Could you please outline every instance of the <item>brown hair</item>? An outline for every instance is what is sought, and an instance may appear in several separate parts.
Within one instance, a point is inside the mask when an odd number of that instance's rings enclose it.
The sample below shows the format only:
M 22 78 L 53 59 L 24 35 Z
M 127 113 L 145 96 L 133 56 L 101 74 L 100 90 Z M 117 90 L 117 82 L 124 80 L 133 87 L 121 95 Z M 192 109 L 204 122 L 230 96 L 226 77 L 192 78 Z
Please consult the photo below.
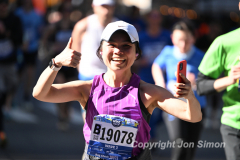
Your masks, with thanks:
M 195 29 L 192 23 L 188 21 L 180 21 L 175 24 L 174 25 L 172 29 L 172 33 L 174 30 L 179 30 L 189 32 L 191 33 L 193 37 L 197 36 L 195 34 Z

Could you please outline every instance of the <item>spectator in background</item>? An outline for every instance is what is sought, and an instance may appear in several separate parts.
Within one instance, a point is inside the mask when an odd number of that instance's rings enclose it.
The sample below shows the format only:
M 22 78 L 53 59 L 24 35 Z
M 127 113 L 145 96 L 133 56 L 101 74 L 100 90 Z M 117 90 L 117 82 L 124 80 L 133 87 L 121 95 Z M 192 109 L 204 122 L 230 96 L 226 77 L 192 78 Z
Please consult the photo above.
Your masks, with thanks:
M 139 69 L 138 73 L 143 80 L 149 83 L 155 84 L 151 73 L 151 67 L 154 60 L 159 54 L 166 45 L 172 45 L 172 42 L 170 36 L 170 32 L 166 30 L 161 27 L 162 17 L 159 11 L 156 10 L 152 10 L 147 14 L 146 18 L 147 24 L 147 28 L 145 31 L 141 32 L 139 36 L 140 40 L 140 46 L 143 52 L 143 56 L 142 58 L 137 65 L 138 65 Z
M 174 94 L 174 91 L 176 80 L 175 72 L 177 71 L 177 63 L 182 60 L 187 60 L 187 77 L 191 83 L 194 93 L 200 104 L 202 109 L 202 113 L 204 113 L 203 110 L 206 104 L 205 97 L 197 95 L 196 88 L 196 80 L 198 72 L 198 67 L 204 55 L 204 53 L 194 46 L 195 38 L 195 30 L 192 24 L 188 22 L 181 21 L 176 23 L 173 27 L 173 31 L 171 37 L 172 38 L 173 46 L 166 46 L 155 60 L 152 67 L 152 74 L 156 85 L 160 86 L 167 89 Z M 170 140 L 176 142 L 175 148 L 172 148 L 171 160 L 192 160 L 194 156 L 195 151 L 197 147 L 197 143 L 200 137 L 200 134 L 203 127 L 203 122 L 191 123 L 184 121 L 169 114 L 164 112 L 163 117 L 169 134 Z M 190 148 L 178 147 L 178 143 L 183 143 L 194 143 L 194 147 Z M 166 82 L 164 76 L 164 75 L 166 75 Z
M 32 2 L 32 0 L 22 0 L 18 2 L 20 3 L 20 7 L 16 9 L 15 13 L 20 19 L 22 23 L 23 29 L 23 44 L 21 48 L 22 48 L 24 59 L 22 73 L 21 73 L 24 78 L 24 107 L 27 109 L 32 109 L 33 107 L 31 100 L 32 95 L 31 94 L 34 83 L 34 81 L 36 70 L 36 63 L 38 52 L 39 41 L 41 33 L 41 30 L 43 26 L 43 21 L 42 17 L 34 8 Z
M 97 50 L 100 43 L 100 40 L 103 29 L 107 26 L 108 23 L 118 20 L 114 17 L 113 16 L 115 8 L 115 0 L 93 0 L 92 5 L 92 9 L 93 7 L 94 14 L 91 15 L 81 20 L 76 24 L 72 33 L 73 42 L 72 47 L 75 50 L 81 53 L 82 53 L 81 59 L 82 61 L 79 66 L 78 68 L 79 74 L 78 78 L 81 80 L 91 80 L 96 75 L 104 73 L 108 70 L 107 69 L 103 62 L 99 61 L 99 60 L 96 54 L 96 50 Z M 85 114 L 83 114 L 83 118 L 85 121 Z
M 223 97 L 222 97 L 224 105 L 223 106 L 223 113 L 221 119 L 221 128 L 220 128 L 223 140 L 225 143 L 225 153 L 228 160 L 239 160 L 240 156 L 240 93 L 239 81 L 240 77 L 240 65 L 239 61 L 240 51 L 240 39 L 238 35 L 240 35 L 240 27 L 238 29 L 218 37 L 214 41 L 206 53 L 199 67 L 199 73 L 197 83 L 197 89 L 199 94 L 202 95 L 219 92 L 225 90 Z M 220 78 L 218 77 L 224 72 L 224 77 Z M 240 9 L 240 0 L 239 2 L 239 11 Z
M 47 46 L 48 44 L 49 50 L 49 55 L 47 56 L 48 62 L 60 52 L 62 51 L 68 42 L 69 38 L 71 36 L 74 24 L 70 19 L 70 16 L 72 9 L 71 1 L 65 1 L 60 5 L 59 10 L 60 15 L 61 19 L 57 22 L 49 25 L 45 34 L 43 37 L 43 45 Z M 70 113 L 70 102 L 66 103 L 59 103 L 57 104 L 58 112 L 58 121 L 57 125 L 58 129 L 62 131 L 66 131 L 69 127 Z M 77 80 L 77 76 L 78 74 L 77 69 L 70 67 L 63 67 L 59 72 L 55 80 L 55 83 L 65 83 L 70 81 Z
M 135 62 L 134 71 L 138 73 L 142 80 L 148 83 L 154 84 L 154 81 L 151 72 L 151 68 L 154 60 L 159 54 L 166 45 L 172 45 L 172 42 L 170 36 L 170 32 L 166 30 L 161 27 L 162 17 L 159 11 L 155 10 L 153 10 L 148 13 L 146 17 L 147 25 L 147 29 L 139 34 L 140 44 L 140 48 L 142 49 L 143 55 L 139 62 Z M 161 120 L 162 122 L 162 110 L 158 110 L 153 113 L 153 114 L 150 121 L 151 132 L 151 138 L 154 139 L 156 138 L 155 133 L 155 127 Z
M 144 30 L 145 30 L 146 26 L 146 25 L 141 16 L 140 17 L 140 12 L 138 7 L 134 6 L 130 6 L 132 7 L 129 7 L 129 14 L 128 12 L 127 16 L 123 16 L 121 19 L 131 24 L 136 27 L 136 28 L 139 33 Z
M 7 99 L 7 98 L 12 97 L 13 93 L 16 88 L 18 83 L 17 68 L 16 69 L 17 60 L 16 58 L 17 52 L 22 43 L 22 35 L 23 35 L 21 26 L 22 26 L 20 19 L 8 10 L 8 4 L 9 4 L 8 0 L 0 0 L 0 147 L 6 147 L 6 137 L 3 126 L 3 121 L 4 119 L 2 109 Z

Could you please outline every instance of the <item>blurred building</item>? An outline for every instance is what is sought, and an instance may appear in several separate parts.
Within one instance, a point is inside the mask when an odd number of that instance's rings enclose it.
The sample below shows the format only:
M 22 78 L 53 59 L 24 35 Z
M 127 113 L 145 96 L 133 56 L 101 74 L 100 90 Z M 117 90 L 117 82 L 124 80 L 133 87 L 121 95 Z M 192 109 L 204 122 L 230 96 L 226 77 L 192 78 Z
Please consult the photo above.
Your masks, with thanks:
M 195 10 L 198 14 L 209 14 L 209 16 L 217 16 L 217 14 L 227 14 L 230 12 L 238 12 L 238 5 L 239 1 L 237 0 L 152 0 L 152 6 L 156 7 L 159 6 L 165 5 L 171 7 L 175 7 L 185 9 L 191 9 Z

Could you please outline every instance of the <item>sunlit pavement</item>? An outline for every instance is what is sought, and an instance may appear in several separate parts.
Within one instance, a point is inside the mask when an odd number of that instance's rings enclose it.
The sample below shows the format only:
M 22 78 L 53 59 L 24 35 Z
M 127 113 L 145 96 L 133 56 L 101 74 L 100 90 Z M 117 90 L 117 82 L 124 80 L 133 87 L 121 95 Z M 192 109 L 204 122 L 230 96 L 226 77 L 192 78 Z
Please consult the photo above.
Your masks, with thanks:
M 4 149 L 0 149 L 0 160 L 6 160 L 31 159 L 35 160 L 46 159 L 52 160 L 56 159 L 73 160 L 81 159 L 85 143 L 82 130 L 83 126 L 80 109 L 77 103 L 73 103 L 72 112 L 72 117 L 71 117 L 69 130 L 63 132 L 58 130 L 57 125 L 57 112 L 55 104 L 46 103 L 34 101 L 34 109 L 30 112 L 21 107 L 13 108 L 10 115 L 12 117 L 5 123 L 5 127 L 8 139 L 8 146 Z M 225 160 L 224 149 L 222 148 L 202 148 L 197 149 L 195 160 Z M 200 140 L 208 142 L 220 143 L 222 141 L 219 129 L 204 129 Z M 160 159 L 163 160 L 170 160 L 171 148 L 159 148 L 152 151 L 153 159 L 156 160 Z M 158 126 L 157 134 L 159 132 L 159 138 L 163 142 L 168 142 L 168 136 L 165 126 L 162 124 Z

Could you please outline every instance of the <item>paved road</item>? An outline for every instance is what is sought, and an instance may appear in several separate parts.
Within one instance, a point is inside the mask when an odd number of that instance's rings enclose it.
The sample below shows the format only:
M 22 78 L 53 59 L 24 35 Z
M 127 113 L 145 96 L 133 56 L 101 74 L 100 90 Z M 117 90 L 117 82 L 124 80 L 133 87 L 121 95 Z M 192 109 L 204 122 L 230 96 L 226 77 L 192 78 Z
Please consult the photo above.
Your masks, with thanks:
M 57 120 L 55 106 L 51 104 L 45 103 L 37 103 L 34 108 L 33 112 L 27 112 L 23 110 L 17 108 L 13 109 L 12 116 L 12 120 L 7 122 L 5 126 L 8 139 L 9 139 L 9 143 L 8 147 L 4 150 L 0 150 L 0 159 L 7 159 L 11 160 L 20 159 L 80 159 L 84 146 L 84 142 L 82 130 L 83 124 L 81 117 L 80 110 L 76 110 L 74 107 L 74 113 L 71 119 L 70 129 L 66 132 L 62 132 L 58 130 L 56 126 Z M 78 114 L 78 118 L 76 118 Z
M 36 160 L 45 159 L 52 160 L 56 159 L 73 160 L 80 160 L 81 158 L 84 147 L 84 141 L 82 129 L 83 127 L 83 122 L 81 118 L 80 108 L 79 108 L 77 103 L 73 103 L 72 112 L 72 116 L 69 130 L 65 132 L 59 131 L 56 126 L 57 119 L 56 114 L 56 106 L 53 104 L 34 101 L 34 107 L 32 111 L 28 112 L 23 109 L 19 108 L 13 108 L 11 113 L 12 117 L 11 121 L 6 122 L 5 126 L 7 135 L 9 140 L 9 144 L 7 148 L 3 150 L 0 150 L 0 159 L 3 160 L 33 159 Z M 223 148 L 198 148 L 195 160 L 224 160 L 225 158 L 224 152 Z M 209 129 L 204 129 L 200 140 L 211 142 L 222 142 L 219 130 Z M 171 150 L 167 148 L 165 149 L 158 149 L 153 152 L 153 159 L 156 160 L 160 159 L 163 160 L 169 160 Z M 159 136 L 162 142 L 168 142 L 168 137 L 167 132 L 164 124 L 160 125 L 158 130 Z

